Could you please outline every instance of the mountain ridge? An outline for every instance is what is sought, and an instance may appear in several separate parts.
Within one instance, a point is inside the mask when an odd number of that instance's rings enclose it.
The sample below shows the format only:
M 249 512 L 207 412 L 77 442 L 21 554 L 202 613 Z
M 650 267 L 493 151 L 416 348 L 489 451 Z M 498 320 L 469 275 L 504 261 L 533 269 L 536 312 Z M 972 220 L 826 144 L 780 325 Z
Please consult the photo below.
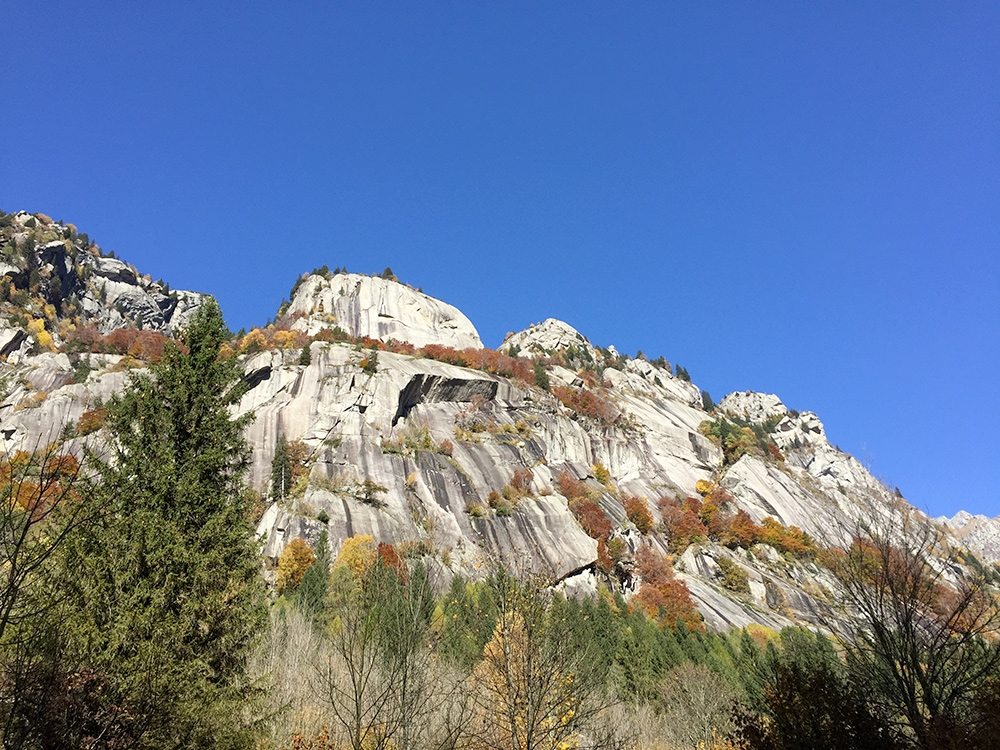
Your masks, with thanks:
M 446 571 L 474 572 L 490 554 L 563 580 L 570 591 L 594 591 L 603 580 L 627 590 L 635 555 L 645 547 L 673 557 L 677 569 L 710 625 L 825 623 L 836 585 L 808 553 L 808 543 L 839 544 L 856 520 L 874 511 L 892 515 L 903 501 L 880 483 L 855 459 L 830 444 L 817 414 L 788 410 L 776 395 L 737 391 L 709 406 L 699 388 L 666 361 L 623 356 L 613 347 L 594 347 L 581 332 L 553 318 L 506 337 L 499 351 L 484 349 L 473 324 L 459 310 L 390 278 L 327 271 L 303 275 L 276 322 L 233 339 L 230 351 L 241 356 L 249 389 L 238 410 L 258 415 L 246 434 L 254 450 L 250 477 L 263 502 L 258 530 L 271 571 L 284 548 L 296 537 L 315 543 L 326 530 L 334 551 L 348 537 L 368 533 Z M 100 436 L 87 419 L 123 382 L 128 369 L 155 355 L 153 333 L 166 338 L 198 304 L 196 292 L 172 293 L 120 260 L 105 256 L 74 229 L 24 212 L 3 217 L 5 291 L 0 348 L 9 387 L 0 406 L 0 430 L 9 452 L 60 432 L 71 446 Z M 1000 560 L 1000 522 L 961 514 L 939 522 L 951 537 L 991 563 Z M 302 445 L 301 475 L 287 497 L 272 497 L 269 474 L 279 436 Z M 708 531 L 714 518 L 731 523 L 743 512 L 761 539 L 745 547 Z M 689 510 L 701 525 L 689 541 L 676 530 Z M 727 589 L 725 568 L 746 578 L 737 590 Z

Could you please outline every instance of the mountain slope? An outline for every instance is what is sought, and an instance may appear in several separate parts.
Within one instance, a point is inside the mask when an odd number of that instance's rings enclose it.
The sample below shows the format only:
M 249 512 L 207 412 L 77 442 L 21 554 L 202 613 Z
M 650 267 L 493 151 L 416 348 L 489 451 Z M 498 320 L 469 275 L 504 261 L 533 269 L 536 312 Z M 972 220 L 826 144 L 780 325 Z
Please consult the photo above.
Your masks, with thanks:
M 506 338 L 500 353 L 484 349 L 472 324 L 456 309 L 389 278 L 322 272 L 302 277 L 275 324 L 233 341 L 230 348 L 241 356 L 249 389 L 238 410 L 257 414 L 246 434 L 253 448 L 252 483 L 262 497 L 259 533 L 268 567 L 295 537 L 315 543 L 326 530 L 334 553 L 348 537 L 365 533 L 439 569 L 475 575 L 497 556 L 518 570 L 544 573 L 572 591 L 594 591 L 602 583 L 631 596 L 639 587 L 637 559 L 650 550 L 671 560 L 709 624 L 718 628 L 755 622 L 774 627 L 800 622 L 829 626 L 838 583 L 821 563 L 823 548 L 847 545 L 859 519 L 890 518 L 911 510 L 852 457 L 831 446 L 815 413 L 789 411 L 774 394 L 732 393 L 708 413 L 698 388 L 664 362 L 624 357 L 611 347 L 596 347 L 570 325 L 551 319 Z M 57 439 L 72 445 L 100 440 L 100 406 L 152 352 L 148 327 L 165 332 L 184 321 L 199 295 L 170 293 L 120 261 L 104 257 L 75 230 L 20 213 L 5 217 L 5 339 L 19 342 L 3 352 L 6 389 L 0 407 L 0 434 L 9 452 Z M 962 538 L 961 523 L 941 531 L 957 548 L 965 541 L 990 564 L 999 558 L 983 518 Z M 281 435 L 296 449 L 284 496 L 273 497 L 272 460 Z M 137 332 L 114 328 L 132 322 L 147 327 L 144 350 Z M 90 326 L 111 335 L 83 341 L 78 332 Z M 116 349 L 111 338 L 132 341 Z

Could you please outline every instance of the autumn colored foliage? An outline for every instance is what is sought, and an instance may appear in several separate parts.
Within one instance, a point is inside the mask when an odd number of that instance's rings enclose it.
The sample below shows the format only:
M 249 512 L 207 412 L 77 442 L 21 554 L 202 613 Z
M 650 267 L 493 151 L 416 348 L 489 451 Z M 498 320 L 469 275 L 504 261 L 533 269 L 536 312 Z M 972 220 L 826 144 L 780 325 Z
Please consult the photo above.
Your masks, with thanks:
M 659 498 L 658 504 L 663 520 L 663 528 L 668 538 L 668 545 L 672 552 L 681 552 L 690 544 L 708 539 L 730 548 L 742 547 L 746 549 L 758 543 L 768 544 L 780 551 L 800 557 L 815 557 L 818 553 L 818 548 L 808 534 L 793 526 L 785 527 L 771 517 L 766 517 L 758 526 L 743 509 L 735 509 L 735 500 L 728 491 L 717 486 L 703 499 L 689 497 L 682 501 L 668 497 Z
M 654 519 L 644 499 L 636 496 L 631 496 L 623 498 L 623 504 L 628 520 L 634 524 L 641 534 L 648 534 L 654 527 Z
M 311 547 L 302 538 L 295 538 L 285 548 L 278 561 L 276 582 L 279 593 L 295 590 L 299 586 L 306 571 L 315 560 L 315 556 Z
M 106 408 L 99 407 L 84 412 L 77 421 L 75 430 L 78 436 L 85 436 L 99 430 L 104 425 L 106 414 Z
M 385 566 L 395 572 L 401 583 L 406 584 L 409 579 L 409 570 L 405 562 L 398 553 L 395 547 L 391 544 L 384 542 L 380 542 L 377 546 L 377 553 L 378 557 Z
M 73 455 L 57 453 L 57 446 L 50 446 L 35 453 L 19 450 L 0 462 L 0 484 L 5 500 L 26 514 L 32 524 L 42 521 L 60 504 L 75 497 L 72 486 L 80 471 L 80 464 Z
M 595 499 L 591 498 L 585 483 L 575 478 L 567 468 L 558 475 L 556 480 L 561 494 L 567 498 L 569 507 L 580 523 L 584 531 L 598 542 L 598 566 L 607 573 L 613 565 L 613 561 L 608 549 L 608 541 L 613 528 L 612 523 Z
M 636 571 L 642 579 L 640 590 L 633 599 L 633 606 L 641 607 L 649 617 L 660 619 L 672 626 L 680 622 L 691 630 L 703 628 L 702 618 L 698 613 L 687 587 L 683 582 L 676 579 L 669 559 L 662 556 L 649 547 L 641 547 L 636 554 Z
M 551 391 L 562 404 L 579 415 L 612 425 L 619 420 L 621 413 L 613 403 L 587 388 L 572 388 L 561 386 L 557 386 Z
M 585 483 L 573 476 L 571 472 L 567 469 L 560 473 L 557 477 L 557 482 L 560 493 L 570 501 L 588 498 L 588 493 Z
M 355 535 L 344 541 L 334 563 L 334 567 L 347 566 L 357 578 L 362 580 L 374 566 L 377 555 L 377 549 L 373 535 Z
M 169 338 L 163 334 L 152 330 L 141 330 L 130 328 L 117 329 L 103 337 L 93 324 L 69 332 L 66 337 L 66 349 L 73 351 L 88 351 L 96 353 L 127 355 L 139 360 L 157 363 L 162 356 L 164 347 Z

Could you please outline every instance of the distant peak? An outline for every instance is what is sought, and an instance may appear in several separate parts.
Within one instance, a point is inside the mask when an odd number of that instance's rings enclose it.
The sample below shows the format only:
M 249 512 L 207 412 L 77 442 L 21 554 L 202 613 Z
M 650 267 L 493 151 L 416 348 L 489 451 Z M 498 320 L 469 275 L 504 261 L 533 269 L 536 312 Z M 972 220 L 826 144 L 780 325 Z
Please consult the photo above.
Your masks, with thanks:
M 592 359 L 597 359 L 598 353 L 589 340 L 569 324 L 554 318 L 548 318 L 540 323 L 536 323 L 519 332 L 507 334 L 501 348 L 506 351 L 512 351 L 528 356 L 549 355 L 557 351 L 564 351 L 570 349 L 584 349 L 590 354 Z

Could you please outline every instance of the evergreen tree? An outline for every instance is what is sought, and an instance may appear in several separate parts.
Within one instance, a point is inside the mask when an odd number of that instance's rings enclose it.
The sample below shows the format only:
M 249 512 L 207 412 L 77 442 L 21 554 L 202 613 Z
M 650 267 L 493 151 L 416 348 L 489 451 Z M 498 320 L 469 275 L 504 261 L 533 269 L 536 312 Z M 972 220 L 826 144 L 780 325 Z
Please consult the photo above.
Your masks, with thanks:
M 550 390 L 550 380 L 545 365 L 539 360 L 535 360 L 533 363 L 533 371 L 534 381 L 536 385 L 546 391 Z
M 702 390 L 702 403 L 703 407 L 706 412 L 710 412 L 714 410 L 716 406 L 712 398 L 707 390 Z
M 320 613 L 328 593 L 328 583 L 330 571 L 330 556 L 328 532 L 324 529 L 320 534 L 316 544 L 314 561 L 306 571 L 298 588 L 295 593 L 295 604 L 304 612 L 314 617 Z
M 299 356 L 298 361 L 299 365 L 307 366 L 311 364 L 311 352 L 310 345 L 306 344 L 302 349 Z
M 246 676 L 247 659 L 264 627 L 263 590 L 249 516 L 250 497 L 243 478 L 249 463 L 249 449 L 241 434 L 253 414 L 234 419 L 229 410 L 244 393 L 237 360 L 218 356 L 227 334 L 219 306 L 211 299 L 200 307 L 183 337 L 184 348 L 170 343 L 149 374 L 132 374 L 124 392 L 107 403 L 107 423 L 111 436 L 110 456 L 97 464 L 97 491 L 105 510 L 104 523 L 76 539 L 66 560 L 73 607 L 69 650 L 78 665 L 76 673 L 99 675 L 101 691 L 79 707 L 99 732 L 119 738 L 107 747 L 176 748 L 246 747 L 251 739 L 241 721 L 253 693 Z
M 273 499 L 280 499 L 286 497 L 291 484 L 292 464 L 287 440 L 283 434 L 278 437 L 272 462 L 271 477 L 271 493 Z

